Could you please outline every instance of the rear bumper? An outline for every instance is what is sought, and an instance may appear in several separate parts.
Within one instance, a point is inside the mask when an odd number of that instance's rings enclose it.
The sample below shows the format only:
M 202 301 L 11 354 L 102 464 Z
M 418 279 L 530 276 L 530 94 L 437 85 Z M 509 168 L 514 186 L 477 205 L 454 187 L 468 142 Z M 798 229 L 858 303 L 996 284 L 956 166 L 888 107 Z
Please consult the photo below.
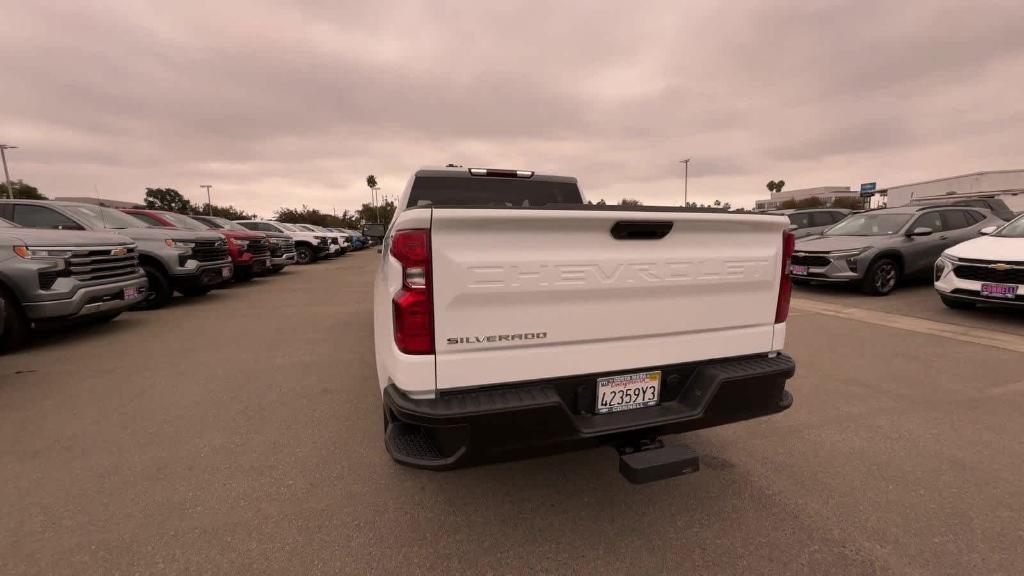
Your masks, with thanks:
M 386 443 L 389 453 L 400 463 L 429 469 L 447 469 L 471 464 L 519 458 L 580 447 L 621 443 L 643 438 L 685 432 L 782 412 L 794 402 L 784 383 L 795 374 L 795 362 L 787 355 L 738 358 L 640 369 L 635 371 L 659 370 L 663 373 L 660 405 L 598 416 L 591 413 L 598 374 L 496 387 L 482 390 L 448 393 L 432 399 L 412 399 L 392 384 L 384 389 L 383 397 L 388 423 Z
M 145 275 L 100 286 L 81 287 L 70 299 L 42 302 L 23 302 L 24 313 L 32 320 L 56 319 L 67 319 L 99 313 L 123 310 L 133 306 L 144 299 L 147 286 Z M 129 299 L 124 298 L 125 288 L 137 288 L 137 295 Z

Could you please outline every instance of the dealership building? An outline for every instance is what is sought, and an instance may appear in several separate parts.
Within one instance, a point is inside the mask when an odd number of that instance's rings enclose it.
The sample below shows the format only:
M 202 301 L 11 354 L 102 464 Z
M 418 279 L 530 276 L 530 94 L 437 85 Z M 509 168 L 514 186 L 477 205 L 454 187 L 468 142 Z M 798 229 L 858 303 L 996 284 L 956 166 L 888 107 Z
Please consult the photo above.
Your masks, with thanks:
M 789 200 L 798 201 L 813 197 L 819 197 L 825 206 L 829 206 L 836 198 L 845 197 L 859 197 L 859 191 L 851 191 L 849 186 L 822 186 L 812 188 L 789 190 L 773 193 L 769 199 L 755 201 L 755 212 L 759 212 L 779 209 L 783 203 Z
M 958 199 L 984 197 L 1002 199 L 1012 211 L 1024 211 L 1024 169 L 979 172 L 889 187 L 878 191 L 879 195 L 885 198 L 888 206 L 893 207 L 909 205 L 911 201 L 933 199 L 938 197 Z

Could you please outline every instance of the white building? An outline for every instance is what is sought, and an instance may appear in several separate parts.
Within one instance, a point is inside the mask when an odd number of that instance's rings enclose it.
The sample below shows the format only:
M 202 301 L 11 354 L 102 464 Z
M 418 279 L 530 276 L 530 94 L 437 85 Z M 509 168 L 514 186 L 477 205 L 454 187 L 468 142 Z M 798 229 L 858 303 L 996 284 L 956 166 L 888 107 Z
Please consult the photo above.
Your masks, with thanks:
M 829 206 L 838 197 L 859 197 L 859 191 L 851 191 L 849 186 L 822 186 L 812 188 L 789 190 L 783 190 L 782 192 L 772 193 L 771 198 L 756 201 L 754 211 L 759 212 L 779 209 L 784 201 L 791 200 L 799 201 L 812 197 L 819 197 L 823 202 L 825 206 Z
M 1014 211 L 1024 211 L 1024 169 L 980 172 L 890 187 L 886 191 L 888 200 L 887 204 L 891 207 L 904 206 L 915 200 L 939 197 L 999 197 Z

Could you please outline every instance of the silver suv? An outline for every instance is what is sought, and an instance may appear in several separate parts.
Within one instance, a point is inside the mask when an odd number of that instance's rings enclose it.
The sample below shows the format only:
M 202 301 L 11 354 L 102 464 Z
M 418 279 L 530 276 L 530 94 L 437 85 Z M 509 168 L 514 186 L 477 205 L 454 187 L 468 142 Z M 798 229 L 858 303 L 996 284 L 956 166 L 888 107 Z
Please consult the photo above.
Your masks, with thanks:
M 36 230 L 20 227 L 0 219 L 0 350 L 16 348 L 28 338 L 32 326 L 86 319 L 109 321 L 142 300 L 146 292 L 147 280 L 139 267 L 135 243 L 122 236 L 104 233 Z
M 791 262 L 791 275 L 795 283 L 826 282 L 858 283 L 865 293 L 879 295 L 888 295 L 902 278 L 930 276 L 935 262 L 945 250 L 959 243 L 980 236 L 980 229 L 1004 223 L 989 212 L 981 209 L 931 206 L 879 209 L 849 216 L 820 235 L 798 240 Z
M 141 266 L 148 280 L 148 289 L 141 308 L 157 308 L 169 303 L 175 291 L 187 296 L 198 296 L 204 294 L 234 274 L 226 242 L 219 233 L 152 227 L 140 220 L 114 209 L 77 202 L 16 200 L 0 200 L 0 216 L 25 227 L 64 230 L 89 230 L 113 233 L 136 243 Z

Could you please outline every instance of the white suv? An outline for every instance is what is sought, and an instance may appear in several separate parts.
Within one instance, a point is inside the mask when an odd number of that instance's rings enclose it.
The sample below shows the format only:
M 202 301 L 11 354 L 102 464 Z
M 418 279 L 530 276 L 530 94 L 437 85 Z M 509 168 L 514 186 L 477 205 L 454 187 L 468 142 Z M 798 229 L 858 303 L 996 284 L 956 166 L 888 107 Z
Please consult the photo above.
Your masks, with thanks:
M 1024 307 L 1024 215 L 1000 227 L 993 226 L 980 230 L 985 236 L 958 244 L 944 252 L 935 265 L 934 286 L 944 304 L 953 309 L 970 309 L 980 303 Z

